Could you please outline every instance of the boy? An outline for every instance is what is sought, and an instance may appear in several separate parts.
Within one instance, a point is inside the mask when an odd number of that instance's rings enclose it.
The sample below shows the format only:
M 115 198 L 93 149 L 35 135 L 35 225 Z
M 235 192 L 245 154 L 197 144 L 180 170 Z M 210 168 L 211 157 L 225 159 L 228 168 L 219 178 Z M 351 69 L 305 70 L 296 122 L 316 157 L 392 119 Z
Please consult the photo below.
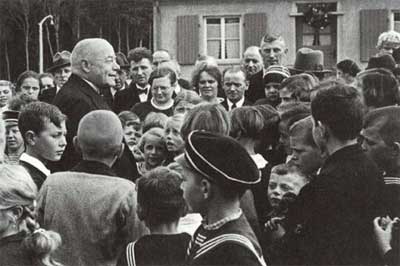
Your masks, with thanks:
M 130 111 L 122 111 L 118 116 L 122 124 L 123 129 L 124 133 L 124 139 L 130 150 L 133 152 L 135 144 L 136 145 L 137 145 L 142 135 L 142 129 L 141 122 L 138 116 L 134 113 Z
M 18 128 L 18 121 L 19 111 L 10 111 L 8 110 L 3 112 L 3 119 L 5 123 L 6 131 L 6 162 L 10 164 L 18 164 L 19 158 L 24 151 L 25 150 L 24 143 L 22 136 Z
M 284 195 L 285 194 L 290 192 L 296 195 L 298 195 L 301 189 L 308 181 L 306 177 L 294 166 L 290 166 L 286 164 L 280 164 L 272 168 L 268 188 L 268 192 L 267 196 L 269 201 L 271 205 L 274 209 L 278 208 L 281 202 Z
M 32 102 L 24 107 L 20 114 L 18 122 L 18 126 L 24 140 L 26 147 L 26 151 L 20 156 L 20 164 L 26 168 L 39 189 L 50 172 L 46 165 L 49 161 L 59 161 L 66 147 L 66 124 L 65 126 L 66 117 L 56 106 L 42 102 Z
M 183 265 L 185 260 L 186 250 L 191 237 L 188 233 L 178 233 L 178 229 L 179 219 L 185 215 L 187 208 L 185 200 L 182 196 L 183 192 L 180 187 L 181 181 L 180 175 L 176 172 L 165 167 L 157 167 L 149 172 L 143 177 L 137 180 L 137 212 L 138 216 L 146 225 L 150 231 L 150 235 L 143 236 L 136 241 L 132 242 L 127 245 L 126 252 L 122 254 L 117 265 L 119 266 L 132 265 L 131 261 L 136 265 Z
M 266 265 L 262 256 L 261 249 L 255 235 L 240 208 L 240 199 L 246 189 L 260 182 L 260 175 L 256 165 L 245 149 L 237 142 L 231 138 L 207 132 L 193 131 L 188 135 L 184 155 L 179 156 L 176 160 L 183 168 L 183 181 L 182 185 L 184 196 L 192 212 L 199 212 L 204 218 L 203 224 L 196 231 L 188 249 L 186 265 Z M 229 160 L 225 157 L 229 153 Z

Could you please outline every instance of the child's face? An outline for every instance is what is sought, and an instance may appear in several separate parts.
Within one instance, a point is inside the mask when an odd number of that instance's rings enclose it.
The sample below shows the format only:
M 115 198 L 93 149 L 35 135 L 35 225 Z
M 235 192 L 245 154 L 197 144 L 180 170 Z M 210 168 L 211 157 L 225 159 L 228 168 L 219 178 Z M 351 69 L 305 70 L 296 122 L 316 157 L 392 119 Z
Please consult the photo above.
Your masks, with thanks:
M 183 151 L 184 147 L 184 141 L 182 138 L 180 133 L 181 125 L 179 122 L 175 121 L 170 121 L 166 126 L 165 131 L 165 135 L 167 147 L 168 151 L 173 152 L 179 152 Z
M 22 82 L 20 90 L 20 94 L 26 95 L 28 97 L 37 101 L 39 93 L 40 89 L 39 80 L 36 79 L 32 77 L 28 77 L 30 78 L 27 78 Z
M 302 187 L 305 185 L 305 180 L 300 176 L 294 173 L 290 173 L 285 175 L 279 175 L 272 173 L 270 177 L 267 196 L 269 201 L 273 208 L 278 207 L 281 200 L 284 194 L 288 192 L 291 192 L 297 195 Z
M 166 158 L 167 153 L 163 140 L 157 137 L 153 136 L 149 136 L 145 142 L 143 151 L 144 159 L 146 165 L 148 169 L 151 169 L 161 165 L 162 163 Z
M 271 82 L 266 84 L 265 85 L 265 97 L 271 101 L 277 101 L 279 98 L 279 92 L 278 90 L 280 85 L 279 83 Z
M 142 131 L 140 126 L 130 124 L 124 127 L 124 139 L 126 143 L 129 147 L 134 147 L 132 146 L 137 145 L 142 135 Z
M 17 151 L 24 145 L 24 141 L 22 136 L 19 130 L 18 125 L 9 125 L 11 126 L 6 126 L 6 144 L 7 150 L 12 151 Z
M 34 138 L 33 146 L 32 146 L 34 150 L 36 155 L 43 161 L 59 161 L 65 149 L 67 143 L 66 140 L 66 135 L 67 131 L 66 128 L 65 121 L 61 123 L 60 127 L 58 127 L 49 121 L 48 120 L 45 124 L 43 131 L 38 134 L 35 134 Z

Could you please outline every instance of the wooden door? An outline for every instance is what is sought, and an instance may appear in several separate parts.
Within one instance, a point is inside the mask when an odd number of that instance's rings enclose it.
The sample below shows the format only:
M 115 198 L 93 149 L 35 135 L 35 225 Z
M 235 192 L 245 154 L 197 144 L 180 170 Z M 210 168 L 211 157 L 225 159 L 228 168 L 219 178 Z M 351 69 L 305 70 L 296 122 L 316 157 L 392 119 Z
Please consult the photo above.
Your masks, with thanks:
M 316 50 L 321 50 L 324 54 L 324 68 L 330 69 L 334 68 L 337 62 L 337 17 L 332 14 L 329 18 L 329 25 L 322 29 L 317 30 L 312 27 L 305 22 L 304 16 L 296 17 L 296 50 L 297 50 L 303 47 L 307 47 Z M 298 5 L 299 12 L 305 12 L 306 8 L 308 8 L 307 4 Z M 332 9 L 336 9 L 336 4 Z

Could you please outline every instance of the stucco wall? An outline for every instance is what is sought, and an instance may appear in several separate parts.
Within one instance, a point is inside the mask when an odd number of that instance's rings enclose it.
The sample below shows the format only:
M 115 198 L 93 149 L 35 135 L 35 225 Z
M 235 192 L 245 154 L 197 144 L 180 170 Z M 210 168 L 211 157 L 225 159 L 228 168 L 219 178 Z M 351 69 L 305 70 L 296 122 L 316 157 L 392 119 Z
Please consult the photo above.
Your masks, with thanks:
M 230 1 L 224 0 L 163 0 L 158 2 L 158 8 L 155 8 L 155 28 L 161 26 L 159 31 L 155 30 L 154 40 L 158 39 L 158 43 L 161 48 L 168 49 L 175 58 L 177 45 L 176 36 L 176 20 L 177 16 L 186 15 L 199 15 L 200 19 L 199 23 L 202 23 L 202 16 L 221 15 L 242 15 L 246 13 L 266 13 L 267 17 L 267 27 L 266 32 L 283 35 L 289 49 L 285 64 L 289 65 L 293 64 L 296 52 L 295 17 L 289 15 L 297 12 L 296 3 L 307 3 L 336 2 L 327 0 L 312 1 L 297 1 L 289 0 L 285 1 L 273 0 L 268 1 L 256 0 L 234 0 Z M 338 61 L 347 58 L 351 58 L 360 63 L 360 18 L 359 14 L 361 9 L 400 9 L 400 0 L 338 0 L 337 3 L 337 11 L 345 14 L 338 16 L 337 39 L 337 57 Z M 182 66 L 182 72 L 185 77 L 189 79 L 193 66 Z M 200 27 L 200 39 L 202 41 L 203 27 Z M 203 44 L 200 40 L 200 52 L 203 52 Z

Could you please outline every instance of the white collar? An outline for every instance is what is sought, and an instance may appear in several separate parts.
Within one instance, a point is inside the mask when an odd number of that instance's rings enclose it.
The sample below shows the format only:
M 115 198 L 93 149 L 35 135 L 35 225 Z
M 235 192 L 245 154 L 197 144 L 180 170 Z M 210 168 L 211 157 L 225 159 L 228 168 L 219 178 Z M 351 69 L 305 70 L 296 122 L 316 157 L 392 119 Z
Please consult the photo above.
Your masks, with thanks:
M 81 77 L 84 81 L 90 85 L 95 91 L 96 93 L 100 94 L 100 90 L 97 88 L 98 87 L 93 84 L 93 83 L 86 79 Z
M 165 106 L 161 106 L 156 104 L 154 100 L 154 99 L 153 97 L 150 101 L 151 105 L 155 108 L 159 110 L 166 110 L 172 108 L 173 104 L 174 106 L 174 102 L 172 99 L 171 103 Z
M 265 167 L 268 163 L 268 161 L 264 159 L 264 157 L 260 154 L 253 154 L 255 155 L 251 155 L 251 157 L 257 166 L 258 169 L 262 169 L 265 168 Z
M 33 166 L 47 176 L 51 174 L 50 170 L 39 160 L 36 158 L 32 156 L 31 156 L 25 152 L 21 154 L 20 161 L 23 161 Z
M 177 94 L 182 91 L 182 90 L 181 86 L 177 83 L 175 87 L 174 88 L 174 92 Z
M 235 104 L 237 108 L 238 107 L 242 107 L 244 103 L 245 99 L 243 96 L 242 99 L 241 99 L 237 102 Z M 232 109 L 232 105 L 235 103 L 232 102 L 228 99 L 227 98 L 227 103 L 230 111 Z
M 147 84 L 147 85 L 143 87 L 136 83 L 136 87 L 140 90 L 145 90 L 149 91 L 150 87 L 150 84 Z

